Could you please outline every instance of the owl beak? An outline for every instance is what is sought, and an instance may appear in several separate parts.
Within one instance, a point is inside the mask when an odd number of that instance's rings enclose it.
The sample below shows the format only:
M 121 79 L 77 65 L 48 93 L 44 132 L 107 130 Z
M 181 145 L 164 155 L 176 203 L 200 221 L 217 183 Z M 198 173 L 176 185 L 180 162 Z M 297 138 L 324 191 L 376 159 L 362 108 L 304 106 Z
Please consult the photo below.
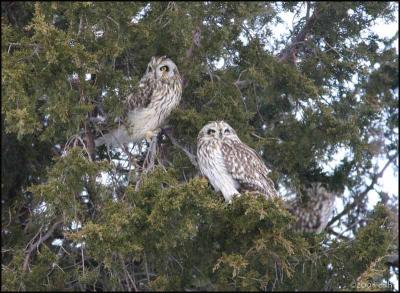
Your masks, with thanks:
M 223 135 L 222 136 L 222 131 L 219 131 L 219 138 L 222 139 Z

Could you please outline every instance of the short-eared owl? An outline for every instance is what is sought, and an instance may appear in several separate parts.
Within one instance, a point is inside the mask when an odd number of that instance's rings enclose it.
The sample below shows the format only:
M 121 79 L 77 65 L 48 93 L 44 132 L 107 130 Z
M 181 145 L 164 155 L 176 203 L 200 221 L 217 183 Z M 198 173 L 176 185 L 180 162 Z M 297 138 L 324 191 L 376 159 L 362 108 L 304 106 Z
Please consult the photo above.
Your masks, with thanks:
M 125 103 L 126 111 L 121 123 L 110 131 L 95 140 L 95 145 L 98 146 L 105 144 L 113 146 L 118 146 L 130 142 L 137 142 L 149 135 L 154 130 L 160 127 L 161 125 L 171 112 L 180 102 L 182 91 L 182 81 L 177 67 L 173 61 L 164 56 L 162 57 L 152 57 L 147 67 L 145 74 L 141 79 L 137 90 L 126 98 Z
M 298 196 L 295 199 L 285 202 L 289 210 L 295 217 L 296 221 L 294 227 L 298 231 L 312 233 L 321 233 L 326 227 L 333 214 L 335 200 L 337 195 L 334 191 L 329 191 L 320 183 L 311 183 L 310 187 L 302 190 Z
M 235 194 L 239 194 L 239 190 L 244 190 L 257 191 L 264 194 L 267 198 L 277 196 L 273 181 L 266 175 L 270 172 L 262 160 L 256 152 L 241 141 L 232 127 L 223 121 L 215 121 L 207 124 L 199 132 L 197 140 L 197 154 L 199 166 L 202 174 L 206 176 L 216 191 L 221 191 L 226 201 L 230 201 Z

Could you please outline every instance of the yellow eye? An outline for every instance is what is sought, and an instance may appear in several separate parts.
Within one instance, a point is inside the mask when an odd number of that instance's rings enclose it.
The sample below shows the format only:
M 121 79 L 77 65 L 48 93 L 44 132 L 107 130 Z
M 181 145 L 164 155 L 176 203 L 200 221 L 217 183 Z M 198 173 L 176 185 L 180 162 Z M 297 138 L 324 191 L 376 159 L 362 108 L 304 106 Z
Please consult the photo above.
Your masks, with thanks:
M 160 71 L 165 72 L 163 71 L 167 72 L 169 71 L 169 70 L 168 66 L 162 66 L 160 69 Z

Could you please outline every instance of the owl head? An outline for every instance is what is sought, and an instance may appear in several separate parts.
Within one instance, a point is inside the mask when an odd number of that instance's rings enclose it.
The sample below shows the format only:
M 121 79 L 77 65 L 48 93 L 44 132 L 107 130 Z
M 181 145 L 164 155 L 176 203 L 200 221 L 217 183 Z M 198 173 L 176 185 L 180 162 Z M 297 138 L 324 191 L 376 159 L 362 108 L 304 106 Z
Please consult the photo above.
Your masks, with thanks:
M 174 79 L 179 79 L 180 77 L 178 69 L 175 63 L 170 59 L 165 56 L 159 57 L 157 57 L 153 56 L 148 64 L 145 75 L 155 79 L 156 80 L 164 81 L 168 81 Z
M 228 138 L 232 140 L 240 140 L 237 135 L 235 131 L 229 124 L 224 121 L 212 121 L 205 125 L 200 131 L 198 136 L 198 140 L 202 139 L 203 140 L 218 140 L 222 141 Z

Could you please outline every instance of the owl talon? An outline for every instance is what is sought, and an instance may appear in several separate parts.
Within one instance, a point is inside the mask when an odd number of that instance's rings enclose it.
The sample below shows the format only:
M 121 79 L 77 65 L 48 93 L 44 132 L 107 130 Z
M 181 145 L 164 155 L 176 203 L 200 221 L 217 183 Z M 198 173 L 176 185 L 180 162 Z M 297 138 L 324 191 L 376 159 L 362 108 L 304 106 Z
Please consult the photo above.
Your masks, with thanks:
M 145 138 L 148 143 L 150 143 L 152 140 L 153 135 L 153 131 L 150 130 L 146 132 Z

